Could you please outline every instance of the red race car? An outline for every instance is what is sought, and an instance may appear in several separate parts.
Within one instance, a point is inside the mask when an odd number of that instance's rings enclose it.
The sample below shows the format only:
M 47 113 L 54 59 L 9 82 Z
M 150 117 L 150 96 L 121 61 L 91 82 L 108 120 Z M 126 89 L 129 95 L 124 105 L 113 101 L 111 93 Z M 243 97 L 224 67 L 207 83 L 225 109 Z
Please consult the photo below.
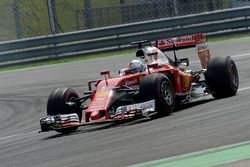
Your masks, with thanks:
M 131 43 L 139 46 L 136 55 L 137 59 L 130 62 L 128 68 L 120 69 L 118 77 L 112 77 L 109 70 L 101 72 L 103 78 L 88 82 L 88 91 L 84 93 L 84 97 L 79 97 L 77 93 L 72 88 L 56 89 L 49 96 L 47 104 L 47 116 L 40 119 L 41 132 L 54 130 L 63 133 L 67 133 L 75 131 L 78 127 L 88 125 L 135 119 L 143 117 L 148 117 L 169 115 L 174 110 L 176 105 L 180 105 L 189 102 L 195 98 L 210 94 L 215 98 L 221 98 L 233 96 L 237 93 L 239 82 L 238 74 L 236 66 L 231 57 L 220 57 L 210 58 L 210 54 L 207 45 L 207 36 L 202 34 L 195 34 L 158 40 L 152 44 L 147 41 L 142 41 Z M 189 65 L 189 58 L 178 59 L 175 51 L 179 49 L 189 48 L 190 47 L 196 47 L 198 52 L 198 56 L 201 62 L 201 66 L 200 70 L 194 71 L 187 69 Z M 172 49 L 174 53 L 174 59 L 169 58 L 164 52 Z M 84 111 L 84 118 L 81 117 Z M 87 106 L 85 101 L 89 101 Z

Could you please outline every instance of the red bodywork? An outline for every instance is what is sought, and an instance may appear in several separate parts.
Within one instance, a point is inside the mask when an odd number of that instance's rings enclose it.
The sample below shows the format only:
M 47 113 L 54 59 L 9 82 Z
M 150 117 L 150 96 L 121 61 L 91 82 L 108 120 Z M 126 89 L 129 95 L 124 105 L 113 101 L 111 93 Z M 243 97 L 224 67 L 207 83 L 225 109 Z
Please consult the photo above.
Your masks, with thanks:
M 168 76 L 171 81 L 175 91 L 175 95 L 185 95 L 189 94 L 191 89 L 191 84 L 198 78 L 196 78 L 190 74 L 184 72 L 177 67 L 169 64 L 166 64 L 158 68 L 159 67 L 154 66 L 150 66 L 153 67 L 153 70 L 148 70 L 144 72 L 135 74 L 131 74 L 127 71 L 124 76 L 112 78 L 109 71 L 100 72 L 105 78 L 94 81 L 89 81 L 89 89 L 91 92 L 94 86 L 96 91 L 93 91 L 90 103 L 88 108 L 85 113 L 85 122 L 100 120 L 111 120 L 109 113 L 111 105 L 120 95 L 113 90 L 123 85 L 134 88 L 139 88 L 141 78 L 146 75 L 153 73 L 163 73 Z M 196 34 L 173 38 L 169 38 L 156 41 L 156 47 L 164 51 L 173 49 L 173 47 L 188 47 L 200 45 L 198 47 L 202 45 L 207 42 L 207 36 L 200 34 Z M 201 49 L 198 48 L 198 54 L 201 61 L 202 67 L 206 67 L 210 57 L 209 52 L 207 48 L 204 47 Z

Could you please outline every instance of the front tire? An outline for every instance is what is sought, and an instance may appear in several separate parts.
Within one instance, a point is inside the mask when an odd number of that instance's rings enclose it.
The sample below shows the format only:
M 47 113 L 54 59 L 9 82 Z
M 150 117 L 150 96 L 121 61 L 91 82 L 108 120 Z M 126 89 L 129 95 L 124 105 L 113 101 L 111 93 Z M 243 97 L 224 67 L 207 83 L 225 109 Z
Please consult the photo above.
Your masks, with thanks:
M 216 57 L 212 59 L 209 63 L 207 70 L 205 74 L 205 78 L 209 88 L 212 93 L 213 97 L 217 98 L 223 98 L 232 96 L 236 95 L 238 88 L 239 84 L 239 80 L 238 73 L 235 63 L 231 57 L 227 56 L 228 57 Z
M 158 112 L 158 116 L 163 116 L 168 115 L 174 110 L 175 104 L 175 100 L 174 89 L 171 82 L 168 78 L 168 77 L 163 74 L 159 73 L 153 73 L 142 78 L 139 90 L 140 96 L 143 101 L 147 101 L 150 100 L 155 99 L 156 103 L 156 111 Z
M 76 113 L 78 116 L 81 123 L 82 113 L 82 111 L 80 107 L 80 105 L 74 106 L 70 106 L 65 103 L 75 100 L 73 99 L 75 99 L 79 98 L 78 94 L 73 89 L 69 88 L 62 88 L 64 89 L 59 88 L 55 90 L 50 93 L 47 104 L 47 115 L 53 116 L 61 114 L 67 114 Z M 58 132 L 65 133 L 70 133 L 76 130 L 77 130 L 78 127 L 72 127 L 63 129 L 59 130 L 55 130 Z

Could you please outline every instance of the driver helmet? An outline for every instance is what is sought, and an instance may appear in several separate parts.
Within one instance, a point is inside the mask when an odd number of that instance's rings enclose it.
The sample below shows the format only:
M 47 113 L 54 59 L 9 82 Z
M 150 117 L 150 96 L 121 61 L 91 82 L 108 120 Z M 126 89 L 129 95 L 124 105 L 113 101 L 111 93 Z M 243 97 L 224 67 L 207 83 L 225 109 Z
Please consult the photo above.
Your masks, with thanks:
M 132 73 L 133 74 L 141 72 L 146 71 L 146 65 L 139 60 L 133 60 L 129 63 L 129 67 L 130 73 Z

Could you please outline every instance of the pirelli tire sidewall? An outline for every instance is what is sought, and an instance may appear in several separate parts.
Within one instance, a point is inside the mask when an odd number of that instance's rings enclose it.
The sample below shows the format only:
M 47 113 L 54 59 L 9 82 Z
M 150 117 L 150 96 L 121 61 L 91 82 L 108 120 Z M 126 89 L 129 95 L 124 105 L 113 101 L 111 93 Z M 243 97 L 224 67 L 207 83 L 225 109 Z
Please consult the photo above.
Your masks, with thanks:
M 53 91 L 50 94 L 48 98 L 47 105 L 47 115 L 53 116 L 55 115 L 64 114 L 77 113 L 78 116 L 80 121 L 81 121 L 82 115 L 82 111 L 79 104 L 79 106 L 69 107 L 66 103 L 71 101 L 76 98 L 80 98 L 79 97 L 75 90 L 71 88 L 58 88 Z M 61 130 L 57 130 L 58 132 L 65 133 L 69 133 L 74 131 L 78 128 L 76 127 L 72 127 L 74 128 L 69 128 Z
M 205 79 L 210 90 L 215 98 L 224 98 L 236 95 L 238 88 L 239 84 L 239 80 L 237 68 L 233 59 L 229 56 L 226 57 L 216 57 L 210 60 L 207 70 L 205 74 Z
M 153 73 L 142 78 L 140 85 L 139 92 L 142 101 L 146 101 L 150 100 L 155 99 L 156 103 L 156 111 L 158 112 L 158 116 L 163 116 L 168 115 L 172 112 L 173 112 L 175 105 L 175 98 L 173 85 L 167 76 L 161 73 Z

